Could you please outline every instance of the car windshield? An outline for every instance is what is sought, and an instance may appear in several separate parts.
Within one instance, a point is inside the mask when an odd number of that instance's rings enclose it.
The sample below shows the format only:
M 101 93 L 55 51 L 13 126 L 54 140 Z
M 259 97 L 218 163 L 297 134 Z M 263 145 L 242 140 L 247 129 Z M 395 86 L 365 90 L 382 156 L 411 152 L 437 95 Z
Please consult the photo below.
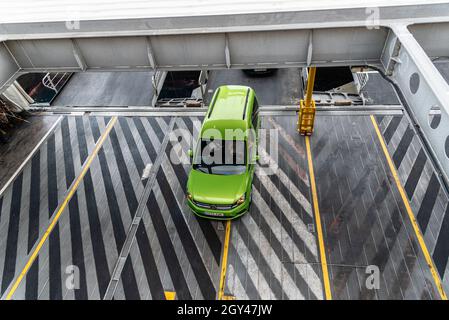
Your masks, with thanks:
M 206 173 L 220 175 L 235 175 L 244 173 L 246 169 L 246 142 L 241 140 L 225 140 L 215 139 L 211 140 L 201 139 L 197 150 L 193 164 L 193 169 Z

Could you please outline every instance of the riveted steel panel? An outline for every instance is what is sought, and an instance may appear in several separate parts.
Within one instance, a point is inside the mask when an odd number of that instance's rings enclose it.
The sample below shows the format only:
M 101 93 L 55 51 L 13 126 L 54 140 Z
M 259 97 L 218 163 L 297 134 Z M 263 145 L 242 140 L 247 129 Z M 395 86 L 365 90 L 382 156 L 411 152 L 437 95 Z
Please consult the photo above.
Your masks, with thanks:
M 247 32 L 231 33 L 228 35 L 229 39 L 230 59 L 232 64 L 268 64 L 272 63 L 276 64 L 301 63 L 305 63 L 307 59 L 307 52 L 310 30 L 287 30 L 285 31 L 253 32 Z
M 7 44 L 19 64 L 21 68 L 45 68 L 49 67 L 58 68 L 70 68 L 79 67 L 73 53 L 73 46 L 70 39 L 65 39 L 53 40 L 47 39 L 49 40 L 30 40 L 8 41 Z
M 157 65 L 162 67 L 191 66 L 209 66 L 216 65 L 225 67 L 225 34 L 189 34 L 191 35 L 157 36 L 151 37 L 151 43 Z
M 134 67 L 149 66 L 149 61 L 147 53 L 147 46 L 145 37 L 111 37 L 109 38 L 95 38 L 77 39 L 76 41 L 81 53 L 84 58 L 86 63 L 89 68 L 120 67 Z

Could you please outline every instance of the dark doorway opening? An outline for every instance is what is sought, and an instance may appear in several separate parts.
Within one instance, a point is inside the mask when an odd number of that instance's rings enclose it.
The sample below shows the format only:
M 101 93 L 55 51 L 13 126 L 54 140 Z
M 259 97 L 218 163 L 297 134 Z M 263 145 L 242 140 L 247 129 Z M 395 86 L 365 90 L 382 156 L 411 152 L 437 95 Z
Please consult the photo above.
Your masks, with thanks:
M 59 93 L 71 77 L 72 73 L 31 73 L 25 74 L 19 77 L 17 81 L 21 86 L 26 93 L 34 100 L 34 103 L 51 103 Z
M 354 81 L 352 73 L 350 67 L 321 67 L 317 68 L 314 88 L 314 91 L 327 91 Z
M 199 87 L 199 81 L 200 71 L 168 71 L 163 87 L 157 99 L 172 98 L 184 98 L 191 97 L 193 90 Z

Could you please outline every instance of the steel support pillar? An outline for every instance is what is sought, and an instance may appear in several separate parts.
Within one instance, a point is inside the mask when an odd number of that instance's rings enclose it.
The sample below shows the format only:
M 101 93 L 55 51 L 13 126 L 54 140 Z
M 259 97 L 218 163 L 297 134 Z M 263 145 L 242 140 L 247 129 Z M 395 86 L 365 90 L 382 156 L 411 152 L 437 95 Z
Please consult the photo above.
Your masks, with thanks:
M 19 75 L 20 68 L 14 59 L 11 55 L 8 49 L 4 43 L 0 41 L 0 94 L 5 90 L 16 80 Z
M 393 25 L 389 34 L 381 59 L 386 73 L 398 86 L 425 140 L 434 159 L 441 170 L 441 176 L 449 183 L 449 86 L 420 45 L 405 25 Z

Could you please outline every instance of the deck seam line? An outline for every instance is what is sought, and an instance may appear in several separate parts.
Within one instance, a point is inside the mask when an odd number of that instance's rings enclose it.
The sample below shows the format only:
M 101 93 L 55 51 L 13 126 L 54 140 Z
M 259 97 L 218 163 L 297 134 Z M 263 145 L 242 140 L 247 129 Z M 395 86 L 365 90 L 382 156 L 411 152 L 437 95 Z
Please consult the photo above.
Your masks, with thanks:
M 55 210 L 50 220 L 51 220 L 45 232 L 38 242 L 33 247 L 30 255 L 27 256 L 27 262 L 18 276 L 16 275 L 0 300 L 11 300 L 14 294 L 39 254 L 42 247 L 43 246 L 58 222 L 60 217 L 65 210 L 68 204 L 77 190 L 84 177 L 90 168 L 91 165 L 116 122 L 118 117 L 112 117 L 103 133 L 97 142 L 91 154 L 89 155 L 81 169 L 81 171 L 66 193 L 64 199 Z
M 86 107 L 52 107 L 52 108 L 36 111 L 38 115 L 65 115 L 69 116 L 78 115 L 103 116 L 107 115 L 122 116 L 120 115 L 135 116 L 202 116 L 206 114 L 207 108 L 175 108 L 161 107 L 157 108 L 151 107 L 142 107 L 138 108 L 124 107 L 94 107 L 90 108 Z M 326 114 L 355 114 L 368 115 L 372 114 L 387 115 L 401 115 L 405 112 L 400 105 L 395 106 L 387 105 L 370 105 L 366 106 L 351 106 L 347 107 L 335 106 L 317 106 L 316 112 Z M 260 106 L 260 111 L 261 115 L 287 115 L 298 112 L 298 106 L 272 105 Z
M 425 259 L 432 277 L 442 300 L 446 300 L 448 299 L 445 292 L 443 288 L 442 282 L 438 273 L 436 270 L 433 260 L 429 252 L 422 233 L 419 227 L 418 223 L 411 207 L 410 202 L 404 189 L 401 184 L 399 176 L 389 153 L 385 142 L 383 138 L 374 116 L 372 114 L 370 117 L 383 152 L 392 175 L 407 212 L 409 218 Z
M 201 112 L 206 113 L 208 109 L 208 105 L 201 107 L 164 107 L 142 106 L 62 106 L 53 105 L 50 107 L 35 108 L 32 110 L 41 113 L 57 113 L 78 112 L 76 113 L 93 112 L 152 112 L 159 113 L 163 112 L 184 113 Z M 403 111 L 403 106 L 399 104 L 395 105 L 385 104 L 361 105 L 339 106 L 323 104 L 317 103 L 317 111 L 328 111 L 332 110 L 345 111 L 349 111 L 353 110 L 360 111 L 381 111 L 390 110 Z M 292 105 L 282 104 L 272 105 L 264 104 L 259 106 L 261 111 L 298 111 L 298 105 Z
M 24 168 L 25 166 L 33 157 L 41 147 L 47 140 L 50 135 L 56 130 L 56 128 L 61 122 L 64 116 L 60 115 L 53 125 L 50 128 L 29 154 L 19 167 L 10 178 L 3 187 L 0 191 L 0 198 L 3 194 L 11 184 L 17 177 Z
M 167 129 L 168 134 L 166 134 L 160 146 L 158 154 L 156 159 L 150 170 L 150 173 L 144 190 L 140 198 L 136 212 L 127 233 L 126 238 L 116 262 L 111 277 L 111 279 L 106 290 L 103 300 L 112 300 L 120 280 L 123 269 L 125 263 L 121 263 L 121 261 L 125 262 L 129 255 L 136 236 L 138 227 L 142 223 L 148 199 L 156 182 L 156 176 L 162 163 L 162 161 L 165 155 L 165 150 L 170 139 L 170 134 L 175 126 L 176 116 L 171 118 L 170 122 Z

